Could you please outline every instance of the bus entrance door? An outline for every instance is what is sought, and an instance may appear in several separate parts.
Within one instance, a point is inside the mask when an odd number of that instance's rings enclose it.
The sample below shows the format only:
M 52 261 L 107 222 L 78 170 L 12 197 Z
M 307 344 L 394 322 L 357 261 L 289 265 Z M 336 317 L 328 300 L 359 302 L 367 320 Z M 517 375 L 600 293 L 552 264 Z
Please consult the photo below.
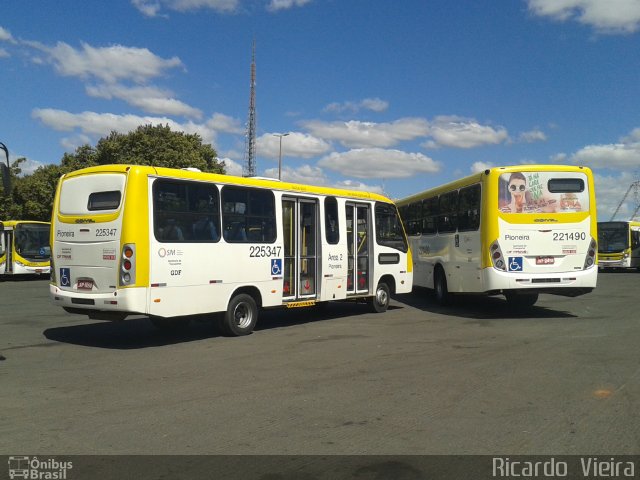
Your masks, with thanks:
M 369 292 L 369 273 L 370 269 L 369 254 L 370 244 L 369 240 L 370 236 L 370 209 L 368 205 L 361 205 L 346 203 L 346 210 L 347 235 L 348 251 L 348 267 L 347 290 L 347 294 L 364 294 Z
M 299 300 L 312 300 L 317 298 L 318 272 L 318 217 L 318 205 L 316 200 L 300 198 L 282 198 L 283 218 L 284 274 L 283 283 L 283 301 L 288 302 Z

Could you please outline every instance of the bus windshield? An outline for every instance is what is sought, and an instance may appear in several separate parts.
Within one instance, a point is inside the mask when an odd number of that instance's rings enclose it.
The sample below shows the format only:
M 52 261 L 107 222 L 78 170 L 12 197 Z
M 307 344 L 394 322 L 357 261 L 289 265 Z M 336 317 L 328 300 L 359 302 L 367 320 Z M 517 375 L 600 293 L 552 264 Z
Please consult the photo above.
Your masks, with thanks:
M 31 261 L 45 261 L 50 259 L 49 235 L 50 229 L 50 225 L 23 223 L 16 226 L 15 233 L 15 248 L 17 253 L 22 257 Z
M 603 253 L 621 251 L 629 248 L 629 242 L 628 227 L 625 222 L 607 222 L 598 224 L 598 248 L 599 252 Z

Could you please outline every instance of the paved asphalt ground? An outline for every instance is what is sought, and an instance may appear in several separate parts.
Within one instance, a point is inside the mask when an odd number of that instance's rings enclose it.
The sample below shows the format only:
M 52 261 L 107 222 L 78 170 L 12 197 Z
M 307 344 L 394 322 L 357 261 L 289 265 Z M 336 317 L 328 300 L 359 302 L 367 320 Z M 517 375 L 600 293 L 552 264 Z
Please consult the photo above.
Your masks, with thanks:
M 575 299 L 542 295 L 536 307 L 524 315 L 511 312 L 502 298 L 461 297 L 448 309 L 437 307 L 426 289 L 395 298 L 386 314 L 370 314 L 365 304 L 331 304 L 325 312 L 303 309 L 264 312 L 253 335 L 241 338 L 220 337 L 208 323 L 195 323 L 186 333 L 176 336 L 160 335 L 144 317 L 119 323 L 94 322 L 49 305 L 47 280 L 0 281 L 0 455 L 137 454 L 389 454 L 469 454 L 616 455 L 640 453 L 640 273 L 601 273 L 596 291 Z

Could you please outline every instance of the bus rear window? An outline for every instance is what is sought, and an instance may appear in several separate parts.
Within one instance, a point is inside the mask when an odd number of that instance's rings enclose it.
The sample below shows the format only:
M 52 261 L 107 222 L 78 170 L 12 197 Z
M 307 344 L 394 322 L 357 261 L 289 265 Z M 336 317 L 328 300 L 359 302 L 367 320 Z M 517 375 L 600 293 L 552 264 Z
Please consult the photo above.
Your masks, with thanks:
M 106 191 L 104 192 L 94 192 L 89 195 L 87 210 L 91 211 L 115 210 L 119 207 L 121 198 L 121 191 Z
M 548 180 L 548 185 L 547 185 L 549 193 L 578 193 L 584 191 L 584 181 L 579 178 L 553 178 Z
M 117 211 L 121 206 L 123 198 L 126 180 L 126 175 L 122 173 L 102 173 L 82 175 L 68 178 L 63 178 L 60 193 L 58 208 L 59 213 L 63 215 L 91 215 L 95 212 L 110 212 Z

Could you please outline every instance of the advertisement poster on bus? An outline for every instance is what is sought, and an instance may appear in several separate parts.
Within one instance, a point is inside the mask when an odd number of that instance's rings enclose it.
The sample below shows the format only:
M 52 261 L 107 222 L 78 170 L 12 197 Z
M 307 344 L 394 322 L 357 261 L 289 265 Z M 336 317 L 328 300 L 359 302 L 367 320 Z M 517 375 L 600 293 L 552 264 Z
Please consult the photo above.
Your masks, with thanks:
M 502 174 L 499 179 L 499 210 L 504 213 L 549 213 L 580 212 L 589 211 L 589 195 L 586 175 L 567 172 L 515 172 Z

